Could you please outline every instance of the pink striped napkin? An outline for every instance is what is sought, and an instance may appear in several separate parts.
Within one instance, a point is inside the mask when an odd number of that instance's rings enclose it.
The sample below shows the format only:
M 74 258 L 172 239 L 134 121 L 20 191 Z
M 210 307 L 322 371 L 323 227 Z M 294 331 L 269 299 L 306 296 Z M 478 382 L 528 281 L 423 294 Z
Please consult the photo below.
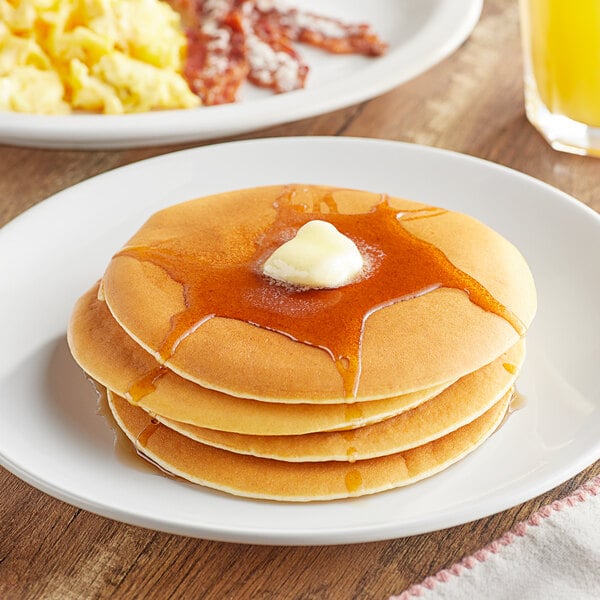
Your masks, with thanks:
M 406 590 L 399 595 L 391 596 L 388 600 L 413 600 L 417 598 L 424 600 L 596 600 L 600 599 L 600 476 L 591 479 L 572 495 L 543 507 L 528 520 L 518 523 L 512 530 L 482 549 Z

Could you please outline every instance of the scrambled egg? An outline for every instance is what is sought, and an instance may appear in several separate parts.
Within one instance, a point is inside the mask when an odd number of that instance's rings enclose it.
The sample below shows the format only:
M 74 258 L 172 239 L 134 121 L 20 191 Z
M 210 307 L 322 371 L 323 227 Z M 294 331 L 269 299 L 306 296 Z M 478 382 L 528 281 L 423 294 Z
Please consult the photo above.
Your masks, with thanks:
M 0 110 L 50 114 L 70 113 L 73 109 L 117 114 L 157 109 L 188 108 L 200 105 L 199 97 L 192 93 L 181 74 L 186 50 L 186 39 L 177 13 L 161 0 L 0 0 Z

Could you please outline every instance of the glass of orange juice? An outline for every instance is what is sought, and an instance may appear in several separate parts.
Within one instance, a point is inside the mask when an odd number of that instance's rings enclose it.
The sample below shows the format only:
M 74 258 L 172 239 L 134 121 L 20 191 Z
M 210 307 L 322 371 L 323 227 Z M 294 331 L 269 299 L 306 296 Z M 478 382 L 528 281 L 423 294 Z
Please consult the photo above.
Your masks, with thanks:
M 525 100 L 527 117 L 555 149 L 584 154 L 600 156 L 600 0 L 520 0 L 522 34 L 525 64 Z

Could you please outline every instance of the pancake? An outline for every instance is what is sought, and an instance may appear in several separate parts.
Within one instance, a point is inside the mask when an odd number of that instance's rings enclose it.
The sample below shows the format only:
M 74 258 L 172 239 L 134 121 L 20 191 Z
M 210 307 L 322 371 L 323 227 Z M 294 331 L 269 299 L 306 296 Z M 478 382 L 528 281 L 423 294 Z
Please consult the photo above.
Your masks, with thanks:
M 412 202 L 359 191 L 299 185 L 266 187 L 220 194 L 183 203 L 155 213 L 111 261 L 102 277 L 105 300 L 115 319 L 126 332 L 159 361 L 188 381 L 235 396 L 275 402 L 325 403 L 383 399 L 443 385 L 485 366 L 511 347 L 523 336 L 536 311 L 535 287 L 526 262 L 516 248 L 496 232 L 468 216 Z M 267 249 L 291 236 L 299 224 L 317 218 L 332 222 L 367 252 L 374 263 L 372 274 L 339 290 L 319 290 L 314 303 L 298 301 L 294 309 L 270 301 L 274 293 L 280 301 L 283 293 L 265 279 L 253 290 L 239 290 L 240 278 L 254 276 Z M 386 263 L 402 247 L 411 249 L 398 264 L 410 267 L 413 260 L 427 260 L 427 267 L 414 272 L 435 275 L 430 285 L 422 284 L 417 293 L 391 298 L 391 287 L 412 283 L 401 267 L 380 286 Z M 352 353 L 335 355 L 327 341 L 318 343 L 321 328 L 354 333 Z M 305 317 L 319 313 L 325 327 L 312 326 L 318 342 L 298 343 L 288 325 L 300 328 Z M 372 310 L 357 316 L 347 299 L 354 293 L 374 303 Z M 239 301 L 257 318 L 240 318 Z M 354 376 L 351 388 L 342 361 L 346 359 Z M 437 268 L 443 271 L 441 280 L 436 279 Z
M 366 495 L 410 484 L 441 471 L 473 451 L 498 427 L 507 411 L 510 394 L 508 394 L 479 418 L 449 434 L 419 447 L 399 453 L 349 464 L 341 461 L 293 463 L 238 454 L 199 443 L 153 421 L 147 413 L 119 397 L 109 393 L 109 406 L 118 424 L 140 452 L 169 473 L 208 487 L 245 497 L 286 501 L 303 501 L 328 500 Z
M 514 384 L 525 355 L 523 340 L 490 364 L 462 378 L 435 397 L 413 409 L 380 422 L 353 430 L 315 433 L 291 436 L 263 436 L 234 434 L 191 426 L 155 415 L 158 420 L 168 427 L 196 441 L 236 453 L 293 462 L 324 461 L 343 461 L 352 462 L 391 454 L 417 447 L 443 436 L 474 420 L 505 396 Z
M 325 500 L 370 494 L 409 484 L 443 470 L 479 446 L 503 420 L 524 356 L 524 337 L 536 310 L 535 286 L 524 258 L 512 244 L 480 222 L 462 214 L 380 194 L 320 186 L 288 185 L 236 191 L 185 202 L 155 213 L 110 261 L 100 282 L 78 300 L 69 323 L 68 342 L 74 358 L 89 376 L 106 388 L 111 414 L 137 450 L 165 471 L 202 485 L 246 497 L 291 501 Z M 316 219 L 329 222 L 356 244 L 365 262 L 357 278 L 336 290 L 289 287 L 262 274 L 265 260 L 306 223 Z
M 159 363 L 129 337 L 116 323 L 104 302 L 98 299 L 97 284 L 76 302 L 69 324 L 67 338 L 72 355 L 85 372 L 96 381 L 150 413 L 175 421 L 222 431 L 254 435 L 294 435 L 345 428 L 349 429 L 376 422 L 410 409 L 428 400 L 446 388 L 448 384 L 389 399 L 351 404 L 293 404 L 275 403 L 238 398 L 205 388 L 182 378 L 169 370 L 159 371 Z

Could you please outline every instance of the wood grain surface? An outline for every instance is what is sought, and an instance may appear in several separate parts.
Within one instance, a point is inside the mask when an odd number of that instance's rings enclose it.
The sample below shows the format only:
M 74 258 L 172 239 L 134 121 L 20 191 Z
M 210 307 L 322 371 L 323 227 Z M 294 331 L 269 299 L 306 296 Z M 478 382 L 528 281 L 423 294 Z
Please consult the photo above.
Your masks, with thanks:
M 564 496 L 592 476 L 600 474 L 599 462 L 569 481 L 538 498 L 494 516 L 435 533 L 382 542 L 342 546 L 296 547 L 255 546 L 212 542 L 160 533 L 112 521 L 73 507 L 36 490 L 0 468 L 0 599 L 156 598 L 224 598 L 293 599 L 385 598 L 451 564 L 496 538 L 546 503 Z M 528 123 L 524 114 L 517 4 L 514 0 L 487 0 L 480 21 L 470 38 L 450 57 L 421 76 L 376 99 L 329 114 L 257 132 L 236 139 L 291 135 L 346 135 L 400 140 L 451 149 L 503 164 L 552 184 L 600 212 L 600 160 L 554 152 Z M 46 197 L 73 184 L 107 170 L 184 146 L 101 152 L 50 151 L 0 146 L 0 226 Z

